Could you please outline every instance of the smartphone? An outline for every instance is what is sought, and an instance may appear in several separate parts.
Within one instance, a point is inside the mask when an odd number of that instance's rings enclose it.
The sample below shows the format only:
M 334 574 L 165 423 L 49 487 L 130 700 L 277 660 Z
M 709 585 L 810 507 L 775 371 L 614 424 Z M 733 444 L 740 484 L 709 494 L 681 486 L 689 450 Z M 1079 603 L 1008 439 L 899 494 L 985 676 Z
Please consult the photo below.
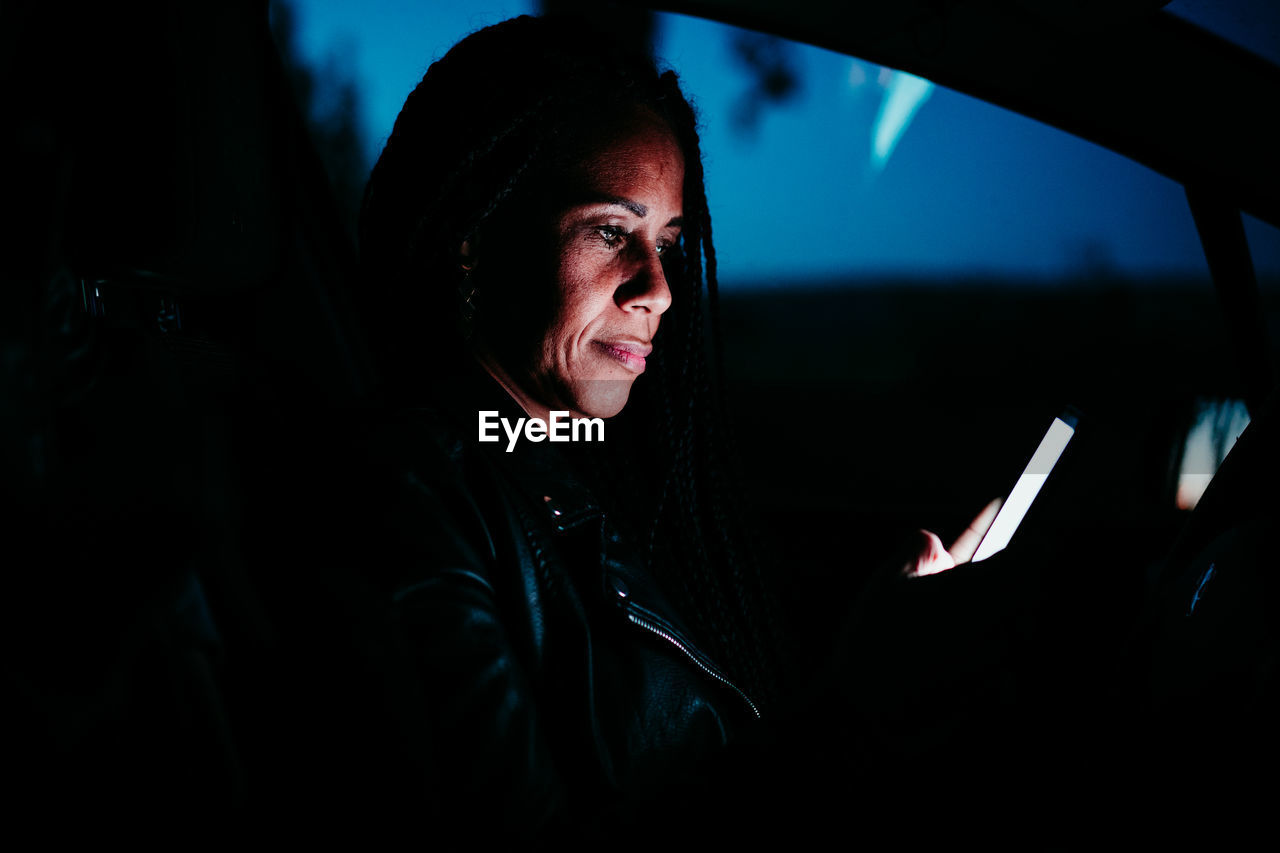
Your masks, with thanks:
M 1079 412 L 1068 406 L 1051 424 L 1015 485 L 1003 502 L 996 517 L 980 542 L 971 562 L 978 562 L 1004 549 L 1008 544 L 1074 434 L 1079 418 Z

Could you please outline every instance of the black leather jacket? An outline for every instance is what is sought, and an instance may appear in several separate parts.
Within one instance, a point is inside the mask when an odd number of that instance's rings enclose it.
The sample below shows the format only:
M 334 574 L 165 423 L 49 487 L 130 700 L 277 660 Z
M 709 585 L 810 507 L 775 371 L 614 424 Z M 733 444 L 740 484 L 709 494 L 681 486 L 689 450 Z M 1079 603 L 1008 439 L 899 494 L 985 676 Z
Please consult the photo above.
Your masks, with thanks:
M 525 415 L 495 382 L 477 371 L 449 395 L 447 405 L 404 412 L 373 444 L 395 478 L 393 501 L 380 511 L 383 535 L 398 558 L 392 596 L 407 646 L 424 685 L 443 819 L 462 827 L 523 835 L 627 814 L 629 807 L 683 782 L 700 762 L 760 715 L 755 703 L 697 646 L 645 567 L 555 445 L 521 440 L 509 454 L 505 443 L 477 443 L 477 411 L 489 408 L 512 420 Z

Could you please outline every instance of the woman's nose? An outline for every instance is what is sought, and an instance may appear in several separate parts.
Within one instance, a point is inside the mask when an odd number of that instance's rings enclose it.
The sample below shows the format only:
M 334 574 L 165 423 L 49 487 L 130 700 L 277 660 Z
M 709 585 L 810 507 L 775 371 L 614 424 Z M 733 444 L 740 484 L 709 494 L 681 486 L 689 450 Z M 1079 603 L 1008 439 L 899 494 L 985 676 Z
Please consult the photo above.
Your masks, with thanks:
M 655 314 L 661 314 L 669 308 L 672 302 L 672 294 L 667 282 L 661 256 L 656 247 L 647 247 L 637 261 L 636 266 L 630 278 L 619 290 L 619 304 L 624 310 L 645 311 Z

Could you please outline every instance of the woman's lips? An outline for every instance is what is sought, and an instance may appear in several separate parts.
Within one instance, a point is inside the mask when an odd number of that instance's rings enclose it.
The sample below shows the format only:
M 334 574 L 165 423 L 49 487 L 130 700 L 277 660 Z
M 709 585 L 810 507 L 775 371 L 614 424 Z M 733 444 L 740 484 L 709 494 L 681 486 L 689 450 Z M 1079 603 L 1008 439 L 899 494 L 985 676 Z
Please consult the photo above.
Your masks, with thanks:
M 646 357 L 652 352 L 652 346 L 636 342 L 618 341 L 596 341 L 597 345 L 608 355 L 632 371 L 638 374 L 644 372 L 646 364 Z

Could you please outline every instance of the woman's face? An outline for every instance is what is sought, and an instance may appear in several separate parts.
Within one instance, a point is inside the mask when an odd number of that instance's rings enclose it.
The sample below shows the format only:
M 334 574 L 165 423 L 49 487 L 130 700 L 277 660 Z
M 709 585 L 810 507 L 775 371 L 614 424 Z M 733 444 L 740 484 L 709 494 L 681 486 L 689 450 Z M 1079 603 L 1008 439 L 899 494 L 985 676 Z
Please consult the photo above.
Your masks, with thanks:
M 513 226 L 533 239 L 528 245 L 550 245 L 552 251 L 522 250 L 523 268 L 509 256 L 502 262 L 504 285 L 514 298 L 504 299 L 499 321 L 476 330 L 481 339 L 481 358 L 530 414 L 545 418 L 549 410 L 566 410 L 577 416 L 612 417 L 625 407 L 633 381 L 643 372 L 662 315 L 673 301 L 660 259 L 677 242 L 682 222 L 684 163 L 680 147 L 665 123 L 649 110 L 639 109 L 604 135 L 568 173 L 545 208 Z M 485 251 L 482 243 L 476 256 L 482 266 Z

